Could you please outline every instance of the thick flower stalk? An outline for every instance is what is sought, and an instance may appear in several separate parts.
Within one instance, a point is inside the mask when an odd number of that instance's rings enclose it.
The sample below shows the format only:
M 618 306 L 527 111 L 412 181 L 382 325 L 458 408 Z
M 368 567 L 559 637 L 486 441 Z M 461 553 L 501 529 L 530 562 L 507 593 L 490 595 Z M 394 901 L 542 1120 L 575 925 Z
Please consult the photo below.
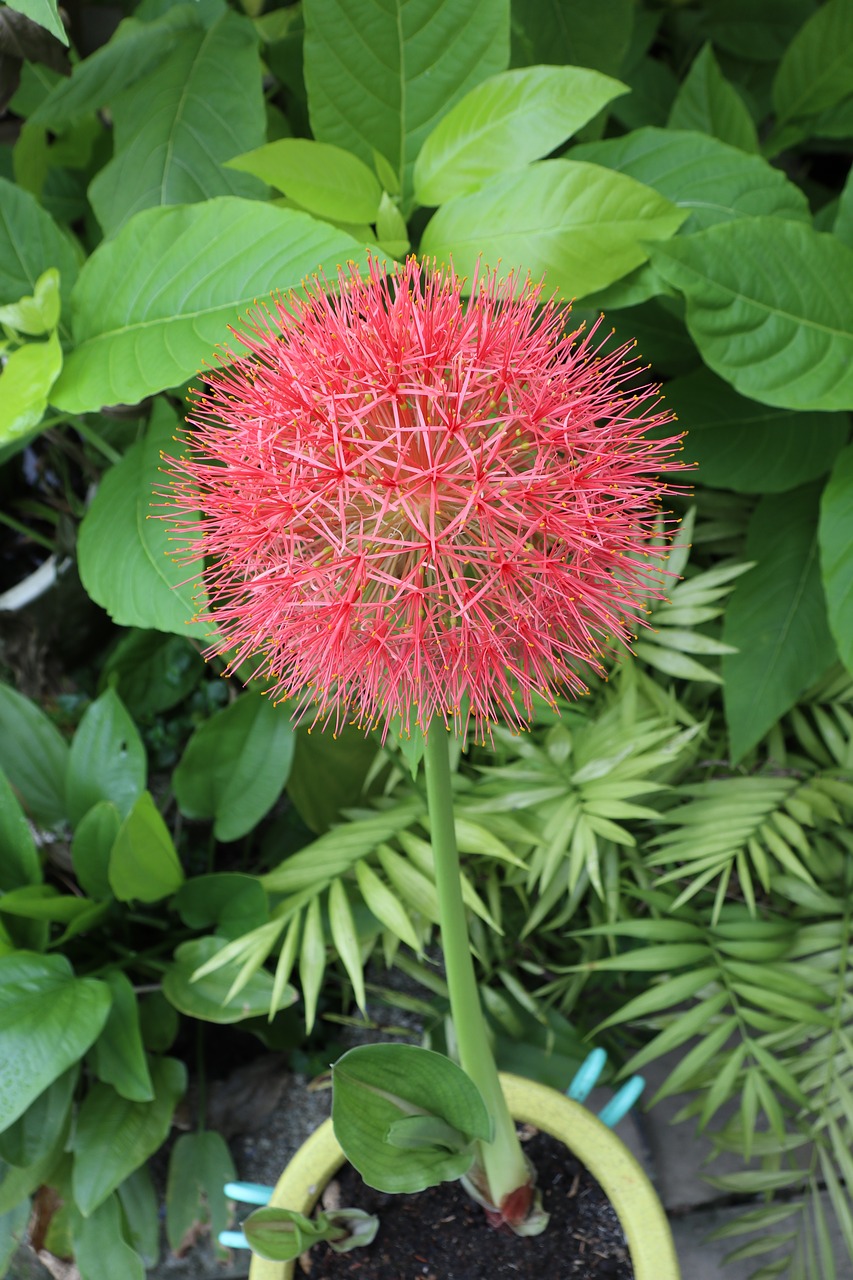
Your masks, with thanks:
M 194 406 L 187 461 L 171 463 L 177 505 L 202 516 L 180 527 L 190 560 L 202 560 L 218 651 L 231 651 L 233 664 L 260 655 L 275 698 L 297 698 L 315 720 L 338 727 L 347 718 L 386 732 L 393 718 L 427 727 L 435 718 L 486 739 L 496 719 L 521 727 L 529 718 L 533 696 L 583 691 L 585 670 L 602 671 L 602 654 L 631 641 L 651 595 L 660 594 L 662 548 L 650 545 L 660 515 L 661 473 L 674 466 L 677 440 L 647 435 L 668 421 L 654 387 L 636 388 L 638 368 L 626 347 L 605 354 L 596 335 L 566 330 L 567 308 L 542 300 L 539 287 L 486 273 L 474 280 L 469 300 L 452 269 L 433 269 L 412 259 L 389 274 L 374 260 L 366 277 L 341 269 L 335 291 L 322 279 L 257 315 L 236 337 L 245 353 L 228 353 Z

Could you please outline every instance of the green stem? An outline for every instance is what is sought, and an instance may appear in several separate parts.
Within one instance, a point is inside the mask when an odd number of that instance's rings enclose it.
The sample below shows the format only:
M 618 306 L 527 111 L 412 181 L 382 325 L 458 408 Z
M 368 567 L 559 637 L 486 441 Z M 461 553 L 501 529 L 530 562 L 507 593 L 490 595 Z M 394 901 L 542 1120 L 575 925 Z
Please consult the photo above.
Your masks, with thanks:
M 42 546 L 51 552 L 55 552 L 56 548 L 54 543 L 46 537 L 10 516 L 0 511 L 0 521 L 17 532 L 21 534 L 31 541 Z
M 481 1143 L 479 1155 L 493 1203 L 497 1206 L 513 1191 L 529 1183 L 529 1172 L 501 1088 L 480 1000 L 469 943 L 466 914 L 462 895 L 459 858 L 456 841 L 449 753 L 449 736 L 440 720 L 434 721 L 425 737 L 424 757 L 427 795 L 441 926 L 441 936 L 452 1016 L 461 1066 L 479 1089 L 496 1128 L 492 1143 Z
M 73 428 L 82 438 L 90 444 L 112 463 L 116 464 L 122 460 L 122 454 L 106 441 L 94 430 L 85 423 L 76 419 L 73 423 Z

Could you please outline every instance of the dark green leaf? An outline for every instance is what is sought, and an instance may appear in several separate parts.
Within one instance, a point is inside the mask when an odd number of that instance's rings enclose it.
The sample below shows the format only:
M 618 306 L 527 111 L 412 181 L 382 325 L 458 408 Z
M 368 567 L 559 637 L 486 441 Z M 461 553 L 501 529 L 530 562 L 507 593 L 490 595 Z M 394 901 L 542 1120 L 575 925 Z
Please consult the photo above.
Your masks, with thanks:
M 108 1085 L 96 1084 L 91 1087 L 80 1108 L 72 1146 L 74 1157 L 72 1183 L 75 1201 L 84 1215 L 88 1216 L 104 1202 L 126 1177 L 142 1165 L 162 1145 L 170 1129 L 175 1108 L 186 1088 L 186 1069 L 182 1063 L 173 1058 L 153 1058 L 150 1063 L 155 1095 L 153 1102 L 132 1102 L 122 1097 Z
M 15 1166 L 26 1168 L 43 1160 L 51 1154 L 66 1132 L 71 1116 L 72 1097 L 80 1074 L 76 1063 L 38 1096 L 23 1114 L 0 1134 L 0 1158 Z
M 757 132 L 746 106 L 736 89 L 727 82 L 720 69 L 710 44 L 706 44 L 698 54 L 678 92 L 669 114 L 668 127 L 677 130 L 693 130 L 713 136 L 745 152 L 757 153 L 759 149 Z
M 110 1008 L 110 988 L 95 979 L 76 979 L 68 961 L 62 956 L 41 956 L 23 952 L 0 957 L 0 1129 L 5 1128 L 28 1108 L 45 1089 L 79 1059 L 101 1032 Z
M 214 1240 L 228 1224 L 230 1211 L 223 1187 L 237 1176 L 227 1143 L 218 1132 L 207 1131 L 182 1135 L 175 1144 L 170 1157 L 166 1195 L 166 1228 L 170 1246 L 178 1254 L 185 1241 L 193 1239 L 200 1225 L 208 1223 Z
M 294 737 L 288 713 L 257 693 L 248 692 L 213 716 L 195 731 L 173 775 L 173 785 L 179 806 L 186 817 L 214 821 L 214 835 L 221 841 L 236 840 L 252 830 L 278 799 L 288 776 L 293 753 Z
M 524 4 L 515 6 L 513 14 L 513 65 L 530 64 L 564 64 L 593 68 L 611 75 L 618 75 L 629 50 L 634 20 L 634 6 L 630 0 L 608 0 L 608 4 L 590 5 L 587 0 L 524 0 Z
M 830 410 L 853 407 L 853 316 L 847 301 L 853 292 L 853 252 L 831 235 L 819 234 L 799 222 L 756 216 L 722 224 L 652 249 L 653 264 L 664 278 L 686 295 L 688 328 L 706 364 L 744 395 L 782 408 Z
M 104 978 L 112 993 L 112 1004 L 109 1016 L 102 1032 L 91 1051 L 94 1072 L 101 1081 L 112 1085 L 121 1096 L 131 1101 L 144 1102 L 153 1100 L 153 1087 L 141 1036 L 136 995 L 128 978 L 120 970 L 110 970 Z
M 169 831 L 149 792 L 144 791 L 126 817 L 117 835 L 110 854 L 108 876 L 111 889 L 119 901 L 157 902 L 178 890 L 183 882 L 183 871 Z
M 257 877 L 234 873 L 221 873 L 194 877 L 186 881 L 176 895 L 174 906 L 188 926 L 196 930 L 216 926 L 219 932 L 227 936 L 240 936 L 266 922 L 269 917 L 267 896 Z
M 105 474 L 79 529 L 78 553 L 81 579 L 89 595 L 120 625 L 149 627 L 201 637 L 210 633 L 210 624 L 193 621 L 197 609 L 204 609 L 207 600 L 201 582 L 194 583 L 185 564 L 176 563 L 168 516 L 168 503 L 154 490 L 163 485 L 162 452 L 181 457 L 182 447 L 174 442 L 178 418 L 163 398 L 158 400 L 147 433 L 129 449 L 125 457 Z M 181 512 L 182 524 L 189 517 Z
M 144 746 L 133 722 L 114 691 L 107 690 L 87 708 L 73 739 L 70 753 L 66 786 L 68 811 L 72 825 L 76 826 L 96 803 L 105 800 L 114 804 L 124 818 L 128 814 L 145 786 L 147 768 Z
M 546 275 L 546 286 L 573 298 L 601 289 L 645 261 L 649 255 L 648 242 L 671 237 L 687 215 L 651 189 L 606 168 L 579 162 L 547 159 L 517 173 L 491 179 L 476 193 L 454 198 L 436 212 L 425 229 L 421 246 L 423 254 L 446 261 L 451 256 L 457 270 L 471 277 L 480 258 L 491 267 L 500 261 L 502 274 L 516 267 L 536 278 Z
M 250 196 L 263 193 L 256 181 L 222 168 L 222 161 L 261 144 L 264 134 L 262 75 L 255 31 L 247 19 L 228 11 L 206 31 L 184 31 L 174 37 L 170 51 L 154 71 L 115 99 L 112 109 L 115 157 L 99 172 L 89 188 L 89 199 L 106 234 L 113 236 L 132 215 L 156 205 L 188 204 L 218 196 Z
M 185 699 L 199 683 L 205 664 L 198 651 L 185 637 L 193 631 L 188 626 L 182 635 L 167 635 L 159 631 L 133 630 L 125 634 L 104 664 L 101 678 L 104 685 L 112 684 L 131 714 L 137 719 L 151 717 L 170 709 Z M 148 535 L 147 524 L 142 531 Z M 171 588 L 174 595 L 179 588 Z
M 61 288 L 66 307 L 78 271 L 77 258 L 71 243 L 30 192 L 0 177 L 0 304 L 17 302 L 20 297 L 33 294 L 37 280 L 46 269 L 53 267 L 59 269 Z
M 145 1266 L 150 1269 L 157 1264 L 160 1253 L 160 1233 L 159 1198 L 152 1181 L 151 1175 L 146 1167 L 141 1167 L 122 1182 L 117 1191 L 123 1217 L 123 1225 L 128 1242 L 141 1257 Z
M 376 756 L 377 746 L 374 740 L 357 727 L 346 725 L 336 734 L 310 733 L 303 727 L 297 731 L 293 764 L 287 786 L 288 795 L 303 820 L 312 831 L 322 833 L 337 820 L 341 811 L 356 804 L 362 794 L 365 780 Z
M 773 83 L 773 103 L 780 122 L 811 116 L 835 104 L 850 94 L 853 83 L 853 9 L 847 0 L 826 0 L 801 28 L 785 53 Z
M 684 461 L 698 466 L 692 474 L 701 484 L 746 493 L 784 492 L 827 473 L 848 436 L 847 416 L 841 413 L 793 412 L 767 406 L 739 395 L 730 386 L 704 369 L 667 383 L 666 400 L 687 433 L 684 443 Z
M 509 56 L 509 5 L 506 0 L 425 0 L 414 9 L 400 0 L 305 0 L 304 71 L 312 130 L 317 139 L 349 150 L 371 165 L 374 149 L 390 162 L 407 202 L 411 192 L 412 166 L 423 142 L 436 119 L 485 78 L 506 68 Z
M 272 290 L 296 289 L 306 274 L 318 269 L 334 276 L 338 263 L 364 258 L 360 246 L 347 235 L 304 214 L 233 197 L 224 197 L 185 207 L 149 209 L 136 217 L 113 239 L 99 246 L 87 261 L 75 289 L 75 348 L 69 354 L 51 397 L 53 403 L 74 413 L 118 403 L 134 404 L 150 393 L 183 384 L 227 335 L 227 325 L 236 324 L 257 298 L 267 297 Z
M 653 188 L 690 214 L 681 234 L 748 215 L 770 215 L 806 222 L 811 218 L 808 202 L 798 187 L 761 157 L 747 154 L 713 137 L 699 133 L 673 129 L 640 128 L 622 137 L 578 146 L 572 150 L 572 158 L 592 162 L 621 172 Z
M 4 892 L 21 886 L 41 883 L 42 878 L 40 859 L 25 815 L 2 769 L 0 769 L 0 889 Z
M 821 499 L 819 536 L 823 583 L 826 596 L 829 624 L 841 658 L 849 670 L 853 670 L 853 447 L 848 446 L 839 456 Z
M 417 158 L 414 172 L 415 194 L 421 205 L 438 205 L 453 197 L 474 190 L 490 177 L 519 168 L 550 153 L 616 97 L 628 91 L 624 85 L 597 72 L 576 66 L 556 67 L 539 66 L 500 73 L 473 89 L 441 119 L 427 138 Z
M 733 760 L 738 760 L 793 706 L 800 694 L 820 677 L 835 659 L 835 648 L 827 622 L 817 554 L 817 491 L 813 485 L 786 494 L 762 498 L 751 521 L 746 546 L 746 557 L 757 564 L 737 585 L 726 613 L 723 640 L 740 651 L 723 657 L 724 700 Z

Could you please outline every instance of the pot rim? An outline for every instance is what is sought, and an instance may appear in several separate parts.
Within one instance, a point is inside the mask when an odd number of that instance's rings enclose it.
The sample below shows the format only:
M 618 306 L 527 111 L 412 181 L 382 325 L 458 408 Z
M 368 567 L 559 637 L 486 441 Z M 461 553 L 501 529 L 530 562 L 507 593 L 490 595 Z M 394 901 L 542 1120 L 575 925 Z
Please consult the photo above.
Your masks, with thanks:
M 636 1280 L 680 1280 L 680 1272 L 668 1219 L 647 1173 L 622 1141 L 589 1110 L 550 1087 L 515 1075 L 500 1072 L 500 1080 L 512 1117 L 520 1123 L 529 1123 L 561 1141 L 583 1163 L 599 1183 L 615 1209 L 626 1237 Z M 294 1209 L 308 1216 L 326 1184 L 346 1161 L 329 1118 L 307 1139 L 287 1165 L 276 1186 L 269 1204 Z M 294 1280 L 295 1262 L 272 1262 L 252 1256 L 249 1280 Z

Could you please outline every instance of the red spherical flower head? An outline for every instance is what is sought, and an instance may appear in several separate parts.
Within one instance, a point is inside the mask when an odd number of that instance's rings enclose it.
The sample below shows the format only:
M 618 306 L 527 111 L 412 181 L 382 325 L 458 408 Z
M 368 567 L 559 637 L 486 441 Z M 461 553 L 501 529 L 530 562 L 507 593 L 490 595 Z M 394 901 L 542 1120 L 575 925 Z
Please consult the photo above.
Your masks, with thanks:
M 650 440 L 647 431 L 672 419 L 658 408 L 658 388 L 634 389 L 638 367 L 626 348 L 605 354 L 600 343 L 564 327 L 569 308 L 542 302 L 539 286 L 480 274 L 466 299 L 454 271 L 410 261 L 391 272 L 371 261 L 366 278 L 341 269 L 335 292 L 319 279 L 236 336 L 248 352 L 208 378 L 208 390 L 194 404 L 188 459 L 172 463 L 176 502 L 202 519 L 181 527 L 192 559 L 201 559 L 219 651 L 262 658 L 276 698 L 296 697 L 324 723 L 349 718 L 386 730 L 394 716 L 428 725 L 436 715 L 485 737 L 498 717 L 521 727 L 532 712 L 532 696 L 584 691 L 583 670 L 601 671 L 601 653 L 632 638 L 651 595 L 660 595 L 662 546 L 651 544 L 660 519 L 661 473 L 676 468 L 677 437 Z

